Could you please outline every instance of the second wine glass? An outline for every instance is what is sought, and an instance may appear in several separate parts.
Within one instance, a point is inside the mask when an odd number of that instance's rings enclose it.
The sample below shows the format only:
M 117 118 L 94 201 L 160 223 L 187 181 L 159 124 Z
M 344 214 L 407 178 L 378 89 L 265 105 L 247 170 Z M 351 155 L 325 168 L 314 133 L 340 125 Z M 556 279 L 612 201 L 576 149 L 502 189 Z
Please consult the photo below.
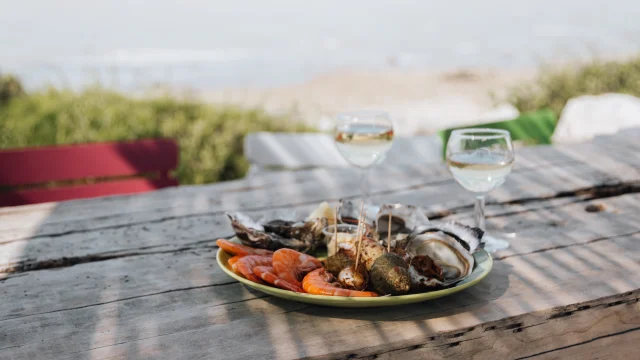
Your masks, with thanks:
M 502 185 L 511 171 L 515 156 L 512 142 L 509 131 L 494 129 L 476 129 L 472 128 L 456 130 L 452 132 L 447 144 L 447 165 L 454 178 L 462 187 L 476 194 L 475 209 L 475 226 L 485 230 L 485 220 L 484 209 L 485 197 L 488 192 Z M 486 234 L 483 238 L 485 245 L 485 250 L 492 252 L 509 248 L 509 243 L 505 240 L 496 238 Z
M 386 153 L 391 147 L 394 135 L 393 123 L 388 113 L 384 112 L 353 112 L 349 113 L 342 113 L 337 116 L 337 121 L 335 133 L 335 140 L 337 148 L 344 158 L 352 165 L 361 169 L 362 172 L 360 184 L 362 193 L 363 201 L 369 202 L 369 191 L 367 175 L 367 170 L 374 165 L 383 161 Z

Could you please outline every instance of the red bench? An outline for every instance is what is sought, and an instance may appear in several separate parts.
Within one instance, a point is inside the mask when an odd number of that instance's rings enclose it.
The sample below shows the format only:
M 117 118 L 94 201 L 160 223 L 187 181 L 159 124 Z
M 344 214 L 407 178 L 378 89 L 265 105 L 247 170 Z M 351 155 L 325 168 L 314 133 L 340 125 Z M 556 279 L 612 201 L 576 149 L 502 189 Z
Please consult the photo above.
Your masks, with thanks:
M 0 206 L 10 206 L 121 194 L 145 192 L 171 186 L 177 186 L 178 182 L 169 173 L 178 166 L 178 148 L 175 142 L 169 139 L 155 139 L 130 142 L 82 144 L 76 145 L 0 150 Z

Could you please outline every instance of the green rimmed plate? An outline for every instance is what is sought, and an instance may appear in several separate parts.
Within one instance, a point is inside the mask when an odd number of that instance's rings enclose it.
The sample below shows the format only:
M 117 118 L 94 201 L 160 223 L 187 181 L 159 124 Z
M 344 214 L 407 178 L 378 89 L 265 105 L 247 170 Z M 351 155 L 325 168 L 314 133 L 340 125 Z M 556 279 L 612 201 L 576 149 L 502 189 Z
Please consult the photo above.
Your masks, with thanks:
M 234 273 L 228 265 L 228 261 L 231 256 L 220 248 L 217 253 L 217 260 L 218 264 L 228 275 L 249 287 L 280 298 L 316 305 L 351 308 L 377 307 L 401 305 L 415 303 L 434 299 L 453 294 L 473 286 L 487 276 L 493 265 L 493 261 L 490 255 L 484 250 L 480 249 L 474 253 L 475 265 L 471 274 L 466 278 L 452 287 L 440 290 L 422 293 L 394 296 L 387 296 L 371 298 L 358 298 L 304 294 L 276 288 L 265 285 L 255 283 L 240 276 Z

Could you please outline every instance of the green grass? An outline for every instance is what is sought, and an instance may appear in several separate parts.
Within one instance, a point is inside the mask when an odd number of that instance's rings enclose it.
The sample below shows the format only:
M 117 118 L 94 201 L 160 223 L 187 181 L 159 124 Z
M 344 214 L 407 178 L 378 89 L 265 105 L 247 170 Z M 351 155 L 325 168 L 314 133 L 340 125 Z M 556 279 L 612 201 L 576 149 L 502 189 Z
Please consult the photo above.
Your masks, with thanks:
M 595 95 L 610 92 L 622 93 L 640 96 L 640 55 L 629 59 L 616 61 L 604 61 L 596 59 L 584 64 L 575 64 L 558 67 L 542 67 L 536 79 L 531 83 L 522 84 L 509 90 L 505 99 L 512 104 L 522 112 L 534 111 L 547 108 L 553 110 L 556 114 L 560 114 L 567 101 L 571 98 L 583 95 Z
M 176 139 L 180 147 L 180 165 L 175 173 L 181 184 L 199 184 L 234 179 L 244 176 L 249 165 L 243 154 L 243 138 L 247 133 L 257 131 L 310 131 L 310 129 L 285 117 L 274 117 L 260 110 L 247 110 L 229 106 L 215 106 L 194 101 L 177 100 L 169 97 L 146 99 L 133 99 L 120 94 L 97 87 L 78 93 L 53 89 L 25 94 L 21 91 L 15 91 L 15 83 L 11 88 L 13 92 L 0 103 L 0 148 L 8 148 L 104 141 L 117 141 L 164 137 Z M 0 80 L 0 91 L 4 86 Z

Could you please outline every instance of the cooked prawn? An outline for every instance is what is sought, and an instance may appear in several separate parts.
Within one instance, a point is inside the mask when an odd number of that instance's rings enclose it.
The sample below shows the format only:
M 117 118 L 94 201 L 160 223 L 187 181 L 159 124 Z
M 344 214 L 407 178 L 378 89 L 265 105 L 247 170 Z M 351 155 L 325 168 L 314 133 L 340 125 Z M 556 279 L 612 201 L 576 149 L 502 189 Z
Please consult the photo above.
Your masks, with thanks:
M 257 283 L 261 283 L 260 278 L 255 275 L 252 269 L 257 266 L 272 266 L 272 260 L 271 256 L 259 255 L 248 255 L 241 258 L 236 262 L 236 266 L 239 272 L 246 278 Z
M 273 267 L 269 266 L 257 266 L 253 268 L 253 273 L 266 282 L 273 285 L 286 290 L 303 293 L 304 291 L 302 288 L 287 281 L 277 276 L 274 271 Z
M 323 268 L 319 268 L 307 274 L 304 278 L 302 284 L 304 290 L 309 294 L 338 296 L 355 297 L 377 297 L 378 293 L 367 291 L 360 291 L 341 288 L 340 285 L 332 274 L 328 272 Z
M 232 270 L 235 273 L 241 275 L 241 274 L 238 270 L 236 264 L 239 259 L 243 257 L 239 255 L 237 255 L 232 257 L 227 261 L 227 262 L 229 266 Z
M 250 255 L 270 255 L 274 252 L 264 249 L 258 249 L 235 243 L 225 239 L 219 239 L 215 242 L 221 249 L 230 254 L 233 255 L 245 256 Z
M 286 281 L 299 287 L 302 286 L 301 281 L 306 274 L 315 269 L 322 267 L 322 263 L 317 259 L 309 255 L 287 248 L 283 248 L 274 252 L 273 257 L 273 268 L 278 277 Z

